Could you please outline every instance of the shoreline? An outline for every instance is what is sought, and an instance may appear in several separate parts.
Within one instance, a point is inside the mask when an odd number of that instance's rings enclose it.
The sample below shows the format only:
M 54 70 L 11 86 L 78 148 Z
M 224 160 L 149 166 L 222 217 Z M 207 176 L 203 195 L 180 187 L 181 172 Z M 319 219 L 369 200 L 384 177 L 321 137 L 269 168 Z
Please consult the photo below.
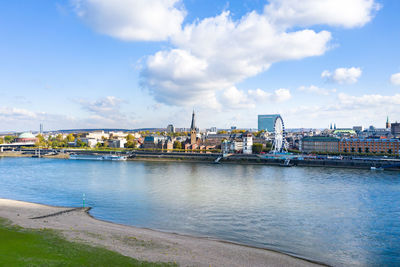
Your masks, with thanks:
M 166 232 L 148 228 L 142 228 L 110 222 L 95 218 L 89 212 L 90 208 L 82 208 L 64 207 L 0 198 L 0 216 L 9 220 L 14 224 L 27 228 L 34 228 L 39 229 L 44 228 L 53 229 L 61 232 L 66 239 L 85 243 L 96 246 L 100 246 L 137 259 L 155 262 L 176 262 L 181 266 L 305 266 L 327 266 L 321 263 L 270 249 L 260 248 L 228 241 L 216 239 L 209 237 L 199 237 L 171 232 Z
M 362 170 L 371 170 L 372 167 L 381 166 L 387 171 L 400 171 L 400 161 L 395 163 L 387 161 L 379 161 L 359 162 L 355 161 L 343 162 L 339 160 L 302 160 L 294 159 L 290 161 L 295 165 L 289 167 L 332 168 Z M 127 161 L 146 162 L 164 162 L 197 163 L 214 164 L 214 158 L 209 156 L 200 155 L 196 156 L 188 155 L 167 155 L 161 154 L 143 155 L 139 154 L 134 157 L 128 158 Z M 266 159 L 260 158 L 255 155 L 252 157 L 244 157 L 241 155 L 237 155 L 222 160 L 218 163 L 223 164 L 251 165 L 276 166 L 282 167 L 284 160 L 280 159 Z M 20 157 L 32 158 L 32 155 L 28 154 L 24 154 L 21 152 L 0 152 L 0 158 L 5 157 L 9 157 L 22 158 Z M 46 155 L 41 158 L 58 159 L 69 159 L 69 153 L 61 153 L 57 155 Z

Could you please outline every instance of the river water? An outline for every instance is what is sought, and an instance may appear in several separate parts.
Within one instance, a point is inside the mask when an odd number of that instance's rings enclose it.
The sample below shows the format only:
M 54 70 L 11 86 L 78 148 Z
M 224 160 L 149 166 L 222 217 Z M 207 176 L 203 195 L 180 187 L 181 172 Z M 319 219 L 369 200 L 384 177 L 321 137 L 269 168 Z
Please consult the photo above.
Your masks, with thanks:
M 400 266 L 400 172 L 321 168 L 293 167 L 289 168 L 255 165 L 249 165 L 161 162 L 118 162 L 20 158 L 0 158 L 0 197 L 62 206 L 82 206 L 84 193 L 86 204 L 92 207 L 91 214 L 100 219 L 130 225 L 199 236 L 206 236 L 275 250 L 337 266 Z

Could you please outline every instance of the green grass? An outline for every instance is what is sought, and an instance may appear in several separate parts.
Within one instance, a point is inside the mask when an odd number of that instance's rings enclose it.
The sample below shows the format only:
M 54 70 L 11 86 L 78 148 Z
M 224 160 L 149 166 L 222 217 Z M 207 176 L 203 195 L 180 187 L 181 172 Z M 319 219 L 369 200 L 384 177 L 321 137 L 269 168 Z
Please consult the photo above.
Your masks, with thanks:
M 96 247 L 74 242 L 70 242 L 61 237 L 56 231 L 50 230 L 42 230 L 26 229 L 19 227 L 10 225 L 5 219 L 0 218 L 0 266 L 177 266 L 176 264 L 166 263 L 152 263 L 137 260 L 100 247 Z

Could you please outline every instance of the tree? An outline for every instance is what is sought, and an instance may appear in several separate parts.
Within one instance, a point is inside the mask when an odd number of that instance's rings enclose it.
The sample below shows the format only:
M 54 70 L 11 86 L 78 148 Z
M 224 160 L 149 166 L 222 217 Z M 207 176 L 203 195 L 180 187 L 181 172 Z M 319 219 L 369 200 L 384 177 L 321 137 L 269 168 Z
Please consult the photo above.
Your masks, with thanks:
M 134 137 L 132 134 L 128 134 L 126 137 L 127 142 L 133 142 L 135 138 Z
M 11 143 L 15 138 L 15 136 L 5 136 L 4 139 L 5 143 Z
M 36 136 L 37 140 L 35 144 L 35 146 L 46 146 L 46 142 L 43 136 L 44 135 L 39 134 Z
M 221 130 L 216 133 L 218 134 L 227 134 L 227 131 L 223 130 Z
M 258 154 L 262 152 L 263 149 L 263 145 L 259 143 L 255 143 L 252 145 L 252 149 L 253 153 L 254 153 Z
M 68 142 L 74 142 L 75 138 L 73 135 L 74 134 L 68 134 L 66 138 Z
M 174 149 L 182 149 L 182 143 L 179 141 L 174 141 L 173 145 Z
M 126 149 L 127 148 L 136 148 L 137 146 L 137 141 L 135 140 L 131 141 L 129 141 L 124 145 Z
M 4 142 L 4 138 L 2 137 L 0 137 L 0 144 L 3 144 Z
M 392 154 L 392 149 L 389 149 L 388 152 L 390 154 Z

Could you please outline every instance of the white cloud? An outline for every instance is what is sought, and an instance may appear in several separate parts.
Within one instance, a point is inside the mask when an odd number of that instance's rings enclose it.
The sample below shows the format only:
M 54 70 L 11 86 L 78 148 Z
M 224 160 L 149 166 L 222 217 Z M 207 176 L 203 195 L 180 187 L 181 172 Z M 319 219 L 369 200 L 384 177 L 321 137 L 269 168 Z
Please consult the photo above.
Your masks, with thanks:
M 292 97 L 290 91 L 290 90 L 282 88 L 276 90 L 272 93 L 266 91 L 261 89 L 252 90 L 244 91 L 240 90 L 233 86 L 224 90 L 222 94 L 218 100 L 223 104 L 225 108 L 230 108 L 234 109 L 243 108 L 254 108 L 258 104 L 266 103 L 271 102 L 284 102 L 288 100 Z
M 25 109 L 10 107 L 0 107 L 0 118 L 3 120 L 12 120 L 16 119 L 29 120 L 37 117 L 37 113 Z
M 324 95 L 328 95 L 337 91 L 337 89 L 331 89 L 321 88 L 317 86 L 312 85 L 310 86 L 302 86 L 298 88 L 299 91 L 313 94 Z
M 301 26 L 324 25 L 339 26 L 347 28 L 360 27 L 369 22 L 373 17 L 375 11 L 379 10 L 381 6 L 373 0 L 304 0 L 300 1 L 296 0 L 269 0 L 270 4 L 265 6 L 265 13 L 276 25 L 295 26 Z
M 337 95 L 340 103 L 349 107 L 358 107 L 362 106 L 369 107 L 384 107 L 390 105 L 400 105 L 400 94 L 396 94 L 392 96 L 386 96 L 378 94 L 368 95 L 357 96 L 353 96 L 342 93 L 341 93 Z
M 318 31 L 305 28 L 314 25 L 324 25 L 339 26 L 347 28 L 360 27 L 370 21 L 379 7 L 374 0 L 301 0 L 270 0 L 261 14 L 253 11 L 236 20 L 231 17 L 229 11 L 182 26 L 185 13 L 181 0 L 73 0 L 77 14 L 97 31 L 124 40 L 168 40 L 171 47 L 147 57 L 141 72 L 141 83 L 159 103 L 176 106 L 193 105 L 220 108 L 222 102 L 227 103 L 231 101 L 248 107 L 248 100 L 258 92 L 245 91 L 243 97 L 235 90 L 236 84 L 265 71 L 274 63 L 287 60 L 294 60 L 323 55 L 330 47 L 331 33 L 325 30 Z M 356 82 L 362 71 L 354 68 L 356 73 L 352 69 L 343 69 L 344 73 L 339 69 L 333 74 L 325 73 L 339 82 L 351 83 Z M 265 92 L 264 98 L 280 101 L 290 98 L 290 91 L 275 92 Z M 239 101 L 240 96 L 245 99 Z
M 216 98 L 217 92 L 234 87 L 236 83 L 256 75 L 269 68 L 271 64 L 284 60 L 297 59 L 321 55 L 328 49 L 327 45 L 331 38 L 330 33 L 325 31 L 317 32 L 310 30 L 301 30 L 294 32 L 286 32 L 274 28 L 263 15 L 252 12 L 237 21 L 233 21 L 228 12 L 224 12 L 218 16 L 205 19 L 197 23 L 187 25 L 181 33 L 173 36 L 172 43 L 179 48 L 158 52 L 154 55 L 149 57 L 142 72 L 142 85 L 149 90 L 157 100 L 170 105 L 180 105 L 196 103 L 219 106 Z
M 363 71 L 359 68 L 352 67 L 350 68 L 337 68 L 332 74 L 330 71 L 326 70 L 321 73 L 321 77 L 326 79 L 328 81 L 341 84 L 352 84 L 356 83 L 361 76 Z
M 119 39 L 133 41 L 156 41 L 165 40 L 170 36 L 180 31 L 183 20 L 185 16 L 185 12 L 181 6 L 181 0 L 88 0 L 72 0 L 77 15 L 81 18 L 97 31 L 101 33 L 106 34 Z
M 400 85 L 400 73 L 394 73 L 396 74 L 392 74 L 390 80 L 393 85 Z

